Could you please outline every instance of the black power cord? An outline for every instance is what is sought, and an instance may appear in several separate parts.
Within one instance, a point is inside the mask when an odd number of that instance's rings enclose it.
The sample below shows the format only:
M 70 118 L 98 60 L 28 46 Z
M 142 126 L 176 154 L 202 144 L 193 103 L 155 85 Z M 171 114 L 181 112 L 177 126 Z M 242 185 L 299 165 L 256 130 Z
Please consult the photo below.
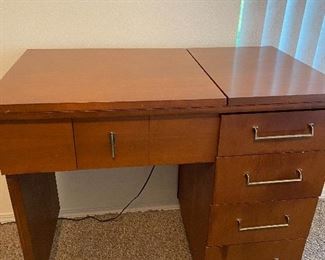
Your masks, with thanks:
M 140 190 L 136 196 L 131 200 L 126 205 L 116 216 L 110 218 L 104 219 L 97 218 L 96 216 L 87 215 L 87 216 L 79 218 L 71 218 L 61 217 L 57 219 L 64 220 L 72 221 L 76 222 L 81 221 L 88 219 L 92 219 L 102 223 L 106 222 L 110 222 L 115 220 L 119 218 L 130 205 L 140 196 L 146 187 L 154 171 L 155 167 L 155 164 L 151 169 L 149 174 L 145 182 Z
M 96 216 L 87 215 L 87 216 L 79 218 L 74 218 L 60 217 L 57 219 L 64 220 L 77 222 L 82 221 L 88 219 L 92 219 L 102 223 L 106 222 L 110 222 L 115 220 L 119 218 L 130 205 L 140 196 L 146 187 L 154 171 L 155 167 L 155 164 L 151 169 L 149 174 L 145 182 L 136 196 L 131 200 L 126 205 L 116 216 L 110 218 L 104 219 L 97 218 Z M 0 224 L 1 225 L 5 225 L 14 223 L 15 222 L 11 222 L 7 223 Z

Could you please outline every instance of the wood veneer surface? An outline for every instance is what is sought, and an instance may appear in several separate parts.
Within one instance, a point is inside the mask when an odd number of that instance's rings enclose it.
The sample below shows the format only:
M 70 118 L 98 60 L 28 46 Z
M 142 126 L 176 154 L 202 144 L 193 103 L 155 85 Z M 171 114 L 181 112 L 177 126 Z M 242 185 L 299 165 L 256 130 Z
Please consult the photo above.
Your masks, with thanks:
M 74 130 L 76 153 L 79 169 L 101 168 L 112 167 L 141 166 L 149 164 L 149 149 L 148 145 L 149 141 L 149 122 L 147 118 L 142 118 L 140 119 L 132 120 L 132 119 L 93 121 L 74 121 Z M 110 132 L 114 133 L 116 139 L 115 148 L 115 158 L 112 157 L 112 153 L 110 139 Z
M 200 162 L 215 162 L 217 146 L 217 138 L 219 130 L 219 117 L 216 115 L 212 116 L 204 115 L 199 116 L 185 117 L 177 116 L 179 117 L 155 117 L 150 119 L 149 143 L 150 151 L 149 156 L 150 164 L 180 164 Z
M 207 243 L 209 228 L 210 205 L 212 201 L 213 185 L 213 180 L 215 169 L 215 165 L 211 163 L 209 164 L 189 164 L 181 165 L 179 169 L 179 184 L 178 195 L 183 221 L 187 236 L 193 260 L 201 260 L 205 258 L 205 247 Z
M 226 98 L 222 93 L 206 75 L 185 49 L 45 49 L 41 50 L 27 50 L 0 82 L 0 113 L 31 111 L 35 112 L 42 111 L 53 112 L 69 110 L 132 109 L 182 107 L 223 106 L 226 102 Z
M 283 104 L 292 103 L 321 102 L 325 102 L 325 75 L 319 72 L 278 50 L 272 47 L 241 47 L 237 48 L 231 47 L 224 47 L 222 48 L 195 48 L 189 50 L 192 55 L 227 96 L 229 105 Z
M 43 173 L 41 174 L 18 175 L 6 176 L 9 191 L 12 203 L 23 253 L 25 260 L 41 260 L 49 259 L 53 240 L 55 233 L 56 225 L 60 207 L 56 184 L 55 173 Z
M 71 121 L 53 121 L 11 122 L 0 123 L 0 169 L 2 174 L 22 174 L 40 172 L 64 171 L 77 169 L 76 163 L 75 150 L 73 138 L 73 131 Z
M 295 260 L 301 260 L 304 248 L 305 243 L 305 239 L 297 239 L 295 240 L 283 240 L 271 242 L 265 242 L 253 243 L 234 245 L 226 247 L 206 247 L 206 260 L 266 260 L 286 259 Z
M 321 195 L 325 179 L 325 171 L 324 167 L 325 155 L 324 151 L 316 152 L 286 153 L 226 157 L 218 157 L 216 164 L 216 171 L 214 197 L 214 204 L 231 203 L 247 203 L 261 201 L 266 201 L 317 197 Z M 248 186 L 246 173 L 248 174 L 251 182 L 299 179 L 298 172 L 298 168 L 301 172 L 301 182 L 288 182 L 273 184 L 256 185 Z
M 221 119 L 220 138 L 218 153 L 219 156 L 225 156 L 272 153 L 305 151 L 320 150 L 325 150 L 325 110 L 316 110 L 312 111 L 305 111 L 283 112 L 265 113 L 243 114 L 222 115 Z M 287 138 L 281 139 L 255 140 L 253 127 L 258 125 L 258 136 L 274 136 L 283 135 L 306 134 L 311 134 L 311 129 L 307 125 L 312 123 L 314 124 L 314 136 L 302 138 Z
M 259 203 L 224 204 L 211 206 L 210 217 L 210 228 L 208 242 L 208 246 L 219 246 L 254 242 L 273 241 L 285 239 L 290 239 L 307 238 L 317 204 L 318 198 L 308 198 L 306 199 L 284 200 Z M 241 221 L 240 227 L 256 227 L 268 225 L 276 225 L 289 223 L 289 227 L 259 229 L 258 230 L 239 231 L 238 219 L 242 220 Z M 289 221 L 285 220 L 285 215 L 289 216 Z

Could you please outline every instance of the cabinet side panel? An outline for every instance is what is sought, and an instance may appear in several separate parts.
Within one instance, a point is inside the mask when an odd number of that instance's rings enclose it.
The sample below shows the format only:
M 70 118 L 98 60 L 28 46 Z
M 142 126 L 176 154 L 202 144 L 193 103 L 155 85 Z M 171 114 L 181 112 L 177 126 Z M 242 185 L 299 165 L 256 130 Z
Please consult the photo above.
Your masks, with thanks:
M 210 205 L 212 201 L 213 185 L 214 181 L 215 167 L 215 163 L 208 163 L 206 164 L 193 164 L 180 166 L 179 173 L 179 190 L 178 194 L 180 203 L 182 216 L 193 259 L 198 260 L 204 259 L 205 255 L 205 248 L 207 241 L 209 225 Z

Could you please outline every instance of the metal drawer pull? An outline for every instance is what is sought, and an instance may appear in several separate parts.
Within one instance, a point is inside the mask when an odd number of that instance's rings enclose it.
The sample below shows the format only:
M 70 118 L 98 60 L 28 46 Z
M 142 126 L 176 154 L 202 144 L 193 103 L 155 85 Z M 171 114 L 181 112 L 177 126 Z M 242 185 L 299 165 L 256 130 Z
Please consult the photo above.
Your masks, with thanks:
M 112 159 L 115 159 L 116 155 L 116 134 L 113 132 L 108 133 L 110 134 L 110 138 L 111 150 L 111 155 Z
M 277 180 L 267 181 L 251 182 L 250 179 L 249 173 L 247 173 L 244 175 L 246 178 L 246 182 L 247 186 L 261 185 L 272 184 L 288 183 L 301 182 L 303 181 L 303 176 L 302 169 L 297 169 L 296 172 L 298 174 L 298 178 L 294 179 L 289 179 Z
M 253 126 L 254 135 L 254 139 L 255 141 L 264 140 L 268 140 L 285 139 L 303 138 L 309 137 L 313 137 L 314 135 L 314 123 L 310 123 L 308 124 L 309 130 L 310 132 L 306 134 L 300 134 L 284 135 L 266 136 L 258 136 L 258 131 L 259 127 L 257 126 Z
M 289 222 L 290 220 L 288 215 L 285 215 L 285 217 L 286 223 L 284 224 L 266 225 L 262 226 L 248 227 L 241 227 L 241 219 L 237 219 L 238 226 L 238 230 L 239 232 L 246 231 L 258 230 L 267 229 L 278 228 L 289 227 Z

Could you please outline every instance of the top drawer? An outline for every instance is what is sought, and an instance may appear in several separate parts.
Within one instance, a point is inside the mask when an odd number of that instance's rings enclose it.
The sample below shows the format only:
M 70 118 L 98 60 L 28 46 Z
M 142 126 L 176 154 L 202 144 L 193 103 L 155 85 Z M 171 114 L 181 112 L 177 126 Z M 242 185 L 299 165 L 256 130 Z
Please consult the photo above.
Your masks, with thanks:
M 221 121 L 220 139 L 218 153 L 219 156 L 224 156 L 284 152 L 319 150 L 325 149 L 325 110 L 320 110 L 316 111 L 307 111 L 285 112 L 247 114 L 223 115 Z

